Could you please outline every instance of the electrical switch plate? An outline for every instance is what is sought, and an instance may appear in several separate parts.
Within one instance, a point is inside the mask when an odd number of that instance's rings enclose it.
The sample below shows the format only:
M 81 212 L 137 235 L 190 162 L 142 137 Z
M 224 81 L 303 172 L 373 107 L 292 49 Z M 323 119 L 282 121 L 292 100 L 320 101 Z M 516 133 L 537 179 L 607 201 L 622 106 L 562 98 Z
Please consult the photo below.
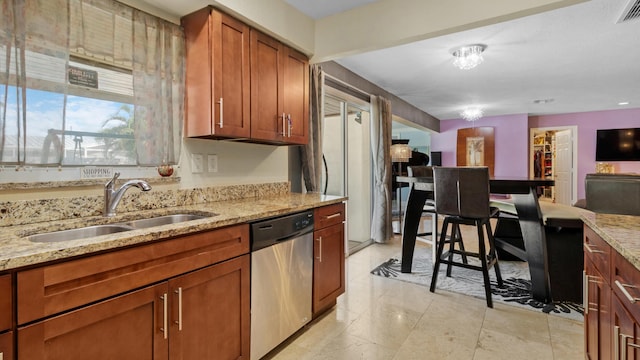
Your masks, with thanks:
M 215 154 L 209 154 L 207 157 L 208 172 L 212 172 L 214 173 L 218 172 L 218 156 Z
M 202 173 L 204 168 L 204 164 L 203 155 L 201 154 L 192 154 L 192 156 L 191 161 L 192 159 L 191 167 L 192 173 Z

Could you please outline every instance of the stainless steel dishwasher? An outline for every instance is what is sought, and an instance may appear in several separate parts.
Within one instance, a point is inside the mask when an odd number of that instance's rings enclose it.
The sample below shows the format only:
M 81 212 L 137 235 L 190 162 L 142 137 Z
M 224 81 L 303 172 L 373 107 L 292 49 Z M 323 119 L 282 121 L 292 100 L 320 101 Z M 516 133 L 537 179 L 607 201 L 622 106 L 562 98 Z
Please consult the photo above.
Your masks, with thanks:
M 312 314 L 313 233 L 313 210 L 251 223 L 251 360 L 258 360 L 310 321 Z

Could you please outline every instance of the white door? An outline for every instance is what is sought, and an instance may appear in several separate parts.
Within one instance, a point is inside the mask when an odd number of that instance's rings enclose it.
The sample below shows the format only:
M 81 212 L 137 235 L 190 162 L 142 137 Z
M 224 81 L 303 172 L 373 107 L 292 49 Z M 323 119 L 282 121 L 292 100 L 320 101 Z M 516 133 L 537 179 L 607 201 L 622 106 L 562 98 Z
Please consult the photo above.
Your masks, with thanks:
M 554 165 L 555 191 L 555 202 L 560 204 L 571 205 L 572 183 L 572 151 L 573 147 L 571 135 L 571 130 L 567 129 L 568 130 L 557 131 L 555 134 L 556 151 Z

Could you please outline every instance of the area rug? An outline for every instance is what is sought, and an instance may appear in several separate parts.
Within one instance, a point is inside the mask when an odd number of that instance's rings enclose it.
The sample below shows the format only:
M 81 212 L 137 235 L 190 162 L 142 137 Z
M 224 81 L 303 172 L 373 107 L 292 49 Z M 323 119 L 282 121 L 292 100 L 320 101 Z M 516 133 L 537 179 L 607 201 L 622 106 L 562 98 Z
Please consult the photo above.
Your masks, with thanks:
M 531 298 L 531 283 L 527 262 L 511 261 L 500 261 L 499 265 L 504 284 L 503 288 L 498 288 L 494 269 L 490 269 L 490 278 L 492 285 L 492 301 L 573 319 L 579 321 L 583 321 L 583 309 L 582 304 L 564 301 L 549 303 L 544 303 Z M 371 274 L 421 285 L 427 288 L 430 286 L 433 269 L 430 250 L 417 247 L 414 256 L 412 273 L 402 273 L 400 256 L 394 257 L 384 262 L 372 270 Z M 446 277 L 446 265 L 442 264 L 440 268 L 436 288 L 436 292 L 443 290 L 459 293 L 485 299 L 483 279 L 481 272 L 459 267 L 452 267 L 452 277 Z M 478 260 L 469 258 L 470 264 L 475 260 L 480 264 Z

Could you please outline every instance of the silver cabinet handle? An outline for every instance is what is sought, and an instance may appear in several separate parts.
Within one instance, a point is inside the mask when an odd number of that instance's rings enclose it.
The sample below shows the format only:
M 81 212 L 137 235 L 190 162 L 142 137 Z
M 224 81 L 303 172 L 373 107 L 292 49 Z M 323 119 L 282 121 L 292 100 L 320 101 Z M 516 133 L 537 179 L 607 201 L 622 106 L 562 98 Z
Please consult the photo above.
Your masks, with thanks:
M 588 289 L 589 283 L 587 279 L 588 275 L 586 274 L 586 270 L 583 270 L 583 308 L 586 315 L 588 312 L 588 299 L 589 293 Z
M 320 236 L 317 240 L 319 243 L 319 256 L 317 258 L 319 262 L 322 262 L 322 236 Z
M 634 337 L 627 335 L 623 334 L 619 334 L 622 339 L 622 343 L 621 350 L 622 348 L 620 359 L 627 359 L 627 347 L 629 346 L 634 348 L 635 349 L 640 349 L 640 345 L 633 343 L 628 343 L 628 339 L 632 338 Z
M 604 253 L 604 251 L 600 250 L 595 250 L 590 247 L 588 243 L 587 245 L 585 242 L 584 246 L 590 254 L 591 253 Z
M 620 359 L 619 354 L 619 345 L 620 331 L 620 327 L 616 325 L 615 327 L 614 325 L 614 358 L 615 360 L 619 360 Z
M 640 300 L 640 298 L 635 298 L 630 294 L 626 288 L 629 287 L 637 288 L 637 287 L 632 285 L 626 284 L 621 284 L 619 280 L 615 280 L 615 283 L 618 288 L 622 291 L 625 296 L 629 301 L 629 302 L 634 303 L 639 300 Z
M 341 215 L 340 211 L 339 213 L 337 213 L 330 215 L 326 216 L 327 221 L 329 219 L 335 218 L 341 216 Z
M 160 329 L 162 330 L 164 339 L 168 339 L 168 300 L 167 293 L 165 293 L 160 297 L 163 301 L 163 327 Z
M 223 98 L 221 97 L 218 102 L 219 106 L 220 113 L 219 120 L 219 125 L 222 130 L 223 126 Z
M 288 114 L 287 117 L 287 123 L 288 133 L 288 137 L 291 137 L 291 129 L 292 127 L 291 114 Z
M 178 331 L 182 331 L 183 318 L 182 313 L 183 315 L 182 308 L 182 289 L 183 288 L 179 287 L 178 288 L 175 292 L 177 294 L 178 298 L 178 319 L 176 322 L 178 325 Z
M 284 113 L 282 113 L 282 136 L 285 137 L 286 135 L 285 129 L 286 119 L 286 114 Z

